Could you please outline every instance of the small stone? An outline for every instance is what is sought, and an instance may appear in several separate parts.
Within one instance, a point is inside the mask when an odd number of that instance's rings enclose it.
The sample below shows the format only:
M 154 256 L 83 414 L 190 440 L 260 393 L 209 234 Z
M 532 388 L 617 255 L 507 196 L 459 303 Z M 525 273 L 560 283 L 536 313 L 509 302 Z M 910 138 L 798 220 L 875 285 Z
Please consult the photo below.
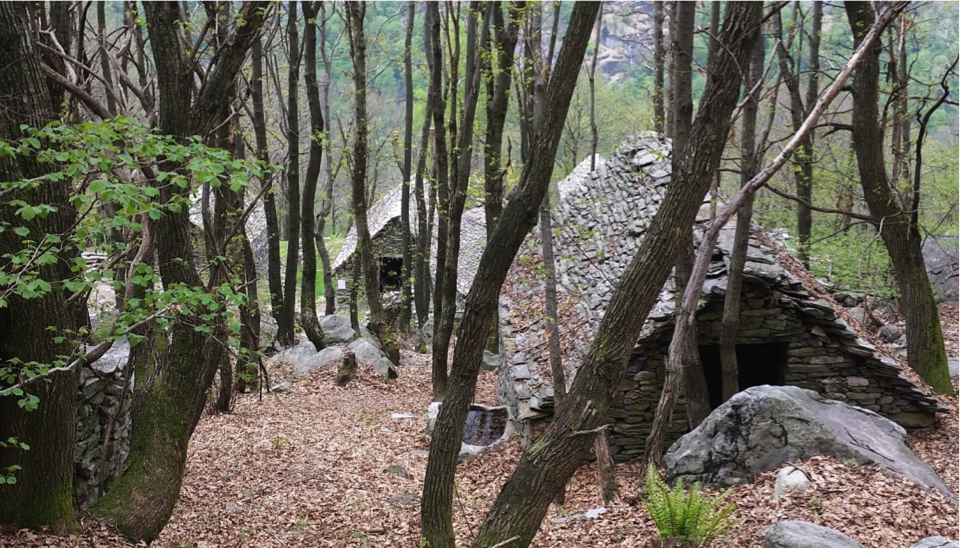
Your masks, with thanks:
M 396 475 L 400 478 L 405 479 L 409 478 L 409 476 L 405 469 L 402 466 L 393 464 L 395 465 L 390 465 L 386 467 L 385 472 Z
M 884 341 L 889 342 L 895 342 L 900 338 L 901 334 L 900 330 L 896 326 L 890 325 L 884 325 L 879 331 L 879 335 Z
M 869 385 L 869 381 L 867 379 L 860 377 L 852 376 L 846 378 L 847 385 L 851 387 L 865 387 Z
M 923 538 L 909 547 L 914 548 L 956 548 L 960 547 L 960 541 L 956 540 L 951 540 L 941 536 L 933 536 L 931 537 Z
M 289 392 L 292 388 L 292 383 L 288 381 L 287 382 L 283 382 L 276 385 L 270 388 L 269 392 L 274 393 L 282 393 Z
M 860 543 L 839 531 L 807 522 L 799 521 L 781 521 L 765 529 L 764 536 L 764 547 L 773 548 L 802 548 L 806 547 L 852 548 L 863 547 Z
M 810 488 L 811 484 L 809 478 L 800 470 L 792 466 L 788 466 L 780 470 L 777 475 L 773 491 L 773 500 L 775 501 L 792 491 L 804 491 Z

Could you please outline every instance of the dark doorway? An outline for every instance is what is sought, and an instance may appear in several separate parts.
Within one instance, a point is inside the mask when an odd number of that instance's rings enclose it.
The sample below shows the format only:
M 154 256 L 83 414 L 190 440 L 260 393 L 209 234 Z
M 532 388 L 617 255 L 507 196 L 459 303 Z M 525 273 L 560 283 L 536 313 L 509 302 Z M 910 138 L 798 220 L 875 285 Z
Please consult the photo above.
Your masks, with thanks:
M 401 285 L 402 257 L 381 256 L 378 260 L 380 267 L 380 291 L 395 291 L 399 290 Z
M 774 342 L 765 344 L 743 345 L 737 345 L 736 350 L 739 369 L 739 391 L 750 387 L 767 384 L 772 385 L 783 385 L 785 380 L 785 373 L 787 361 L 788 342 Z M 720 405 L 722 396 L 721 387 L 722 378 L 719 345 L 705 345 L 698 348 L 709 392 L 711 408 L 714 409 Z

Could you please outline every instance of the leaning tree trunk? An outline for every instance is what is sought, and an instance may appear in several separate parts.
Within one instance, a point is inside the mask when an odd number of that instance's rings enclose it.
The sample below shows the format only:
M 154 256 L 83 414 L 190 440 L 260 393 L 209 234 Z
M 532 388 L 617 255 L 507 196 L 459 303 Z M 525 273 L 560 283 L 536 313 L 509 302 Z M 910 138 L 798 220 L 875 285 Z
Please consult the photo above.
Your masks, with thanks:
M 524 168 L 519 185 L 513 192 L 494 233 L 483 253 L 474 282 L 466 299 L 466 309 L 458 330 L 457 344 L 454 355 L 450 389 L 444 400 L 434 431 L 424 484 L 421 517 L 423 536 L 431 546 L 454 546 L 455 540 L 452 519 L 452 506 L 454 474 L 468 408 L 473 399 L 483 351 L 490 328 L 500 289 L 517 250 L 535 222 L 538 208 L 547 190 L 562 129 L 598 6 L 592 3 L 578 2 L 575 6 L 547 96 L 547 100 L 534 144 L 535 152 Z
M 880 128 L 877 120 L 878 106 L 879 57 L 880 47 L 874 46 L 857 67 L 851 91 L 857 99 L 853 105 L 853 140 L 863 192 L 871 215 L 889 254 L 901 293 L 901 302 L 906 322 L 908 364 L 940 394 L 952 394 L 953 388 L 949 374 L 941 325 L 935 299 L 927 274 L 921 250 L 921 239 L 917 225 L 911 222 L 911 214 L 905 210 L 887 178 Z M 845 6 L 856 45 L 860 44 L 875 18 L 871 4 L 863 2 L 847 2 Z M 917 165 L 914 169 L 919 172 L 923 166 Z
M 547 511 L 552 497 L 581 464 L 605 415 L 615 389 L 621 379 L 645 318 L 652 307 L 672 267 L 672 262 L 663 260 L 690 239 L 690 230 L 713 173 L 718 168 L 733 109 L 739 96 L 740 83 L 736 67 L 744 66 L 758 32 L 762 8 L 759 3 L 733 2 L 728 5 L 720 41 L 727 46 L 717 57 L 715 65 L 708 68 L 708 72 L 719 76 L 708 80 L 698 116 L 690 131 L 688 145 L 679 153 L 683 155 L 682 170 L 672 174 L 675 184 L 670 186 L 640 248 L 626 269 L 606 309 L 595 339 L 563 404 L 557 411 L 553 423 L 525 452 L 517 468 L 502 490 L 473 543 L 476 547 L 487 547 L 517 537 L 509 546 L 525 546 L 530 543 Z
M 0 484 L 0 523 L 35 529 L 47 525 L 56 533 L 74 533 L 79 530 L 72 504 L 73 459 L 75 446 L 77 375 L 73 370 L 48 374 L 45 381 L 26 386 L 22 390 L 39 398 L 39 407 L 32 411 L 23 409 L 14 395 L 0 396 L 0 416 L 3 426 L 0 436 L 0 471 L 15 465 L 22 467 L 16 474 L 17 484 Z M 67 295 L 58 281 L 71 279 L 69 268 L 78 251 L 67 246 L 58 256 L 58 262 L 38 268 L 37 279 L 51 283 L 51 291 L 29 300 L 14 293 L 5 296 L 7 303 L 0 311 L 0 365 L 12 368 L 12 374 L 18 378 L 22 367 L 10 363 L 14 359 L 53 366 L 59 356 L 71 354 L 70 343 L 53 337 L 76 327 L 65 300 Z M 0 77 L 0 139 L 11 143 L 21 137 L 20 123 L 40 128 L 56 119 L 56 110 L 39 63 L 39 53 L 28 22 L 27 5 L 3 2 L 0 6 L 0 47 L 6 59 Z M 0 203 L 0 218 L 28 229 L 29 233 L 22 237 L 9 230 L 0 232 L 0 269 L 11 275 L 15 268 L 6 258 L 15 257 L 23 248 L 22 238 L 42 242 L 47 234 L 67 234 L 77 214 L 69 202 L 70 181 L 65 179 L 59 182 L 47 181 L 33 189 L 17 192 Z M 0 181 L 11 182 L 41 176 L 49 169 L 30 155 L 0 157 Z M 6 200 L 20 199 L 31 205 L 49 204 L 58 209 L 43 218 L 23 219 Z M 23 452 L 19 446 L 5 444 L 9 436 L 31 448 Z M 0 391 L 10 388 L 5 379 L 0 385 Z

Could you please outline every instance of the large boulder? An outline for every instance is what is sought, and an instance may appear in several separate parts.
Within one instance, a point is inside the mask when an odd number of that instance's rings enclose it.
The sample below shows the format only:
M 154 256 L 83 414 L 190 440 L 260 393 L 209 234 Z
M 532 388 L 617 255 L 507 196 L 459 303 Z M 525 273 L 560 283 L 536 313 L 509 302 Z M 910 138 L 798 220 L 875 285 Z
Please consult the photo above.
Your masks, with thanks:
M 325 340 L 328 345 L 339 345 L 351 342 L 357 335 L 356 331 L 348 325 L 341 325 L 329 330 L 324 330 L 324 334 Z
M 343 357 L 343 350 L 338 347 L 328 347 L 296 366 L 294 373 L 294 377 L 299 377 L 311 371 L 339 364 Z
M 278 362 L 297 368 L 317 354 L 316 348 L 311 342 L 307 341 L 276 354 L 273 358 Z
M 922 251 L 927 268 L 929 278 L 939 299 L 944 300 L 956 299 L 958 295 L 958 280 L 960 280 L 960 254 L 958 254 L 958 240 L 956 236 L 946 234 L 927 238 L 923 245 Z
M 763 547 L 770 548 L 859 548 L 863 546 L 852 538 L 838 531 L 811 523 L 802 521 L 783 521 L 766 528 Z
M 376 344 L 375 340 L 365 337 L 357 340 L 350 344 L 347 349 L 354 352 L 357 359 L 358 363 L 371 366 L 376 371 L 388 379 L 393 379 L 397 377 L 396 367 L 383 353 Z
M 665 454 L 664 460 L 669 478 L 681 477 L 690 482 L 699 481 L 705 485 L 727 485 L 754 478 L 762 472 L 777 468 L 784 463 L 807 459 L 816 455 L 828 455 L 840 460 L 853 460 L 860 464 L 875 464 L 916 483 L 936 489 L 955 502 L 953 494 L 936 473 L 906 446 L 906 431 L 895 423 L 871 411 L 826 398 L 813 391 L 792 386 L 774 386 L 764 385 L 750 388 L 735 395 L 711 413 L 697 428 L 680 438 Z
M 923 538 L 909 547 L 914 548 L 960 548 L 960 541 L 956 540 L 951 540 L 941 536 L 933 536 L 931 537 Z
M 350 320 L 341 316 L 335 315 L 326 315 L 319 320 L 321 328 L 326 332 L 328 331 L 332 331 L 343 326 L 350 327 Z

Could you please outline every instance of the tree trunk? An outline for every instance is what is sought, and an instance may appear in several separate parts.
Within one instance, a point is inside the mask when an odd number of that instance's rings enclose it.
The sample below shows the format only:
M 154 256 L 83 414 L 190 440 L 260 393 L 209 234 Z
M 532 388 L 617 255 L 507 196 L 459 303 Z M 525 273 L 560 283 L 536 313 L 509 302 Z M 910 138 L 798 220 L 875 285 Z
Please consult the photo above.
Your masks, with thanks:
M 432 77 L 434 60 L 432 52 L 432 20 L 431 9 L 427 7 L 424 23 L 424 50 L 428 64 L 430 76 L 415 177 L 414 191 L 417 213 L 417 242 L 414 267 L 414 300 L 418 327 L 422 328 L 429 316 L 430 288 L 429 280 L 431 232 L 428 226 L 424 182 L 424 175 L 428 150 L 430 145 L 431 125 L 440 91 Z
M 725 402 L 739 391 L 739 369 L 736 351 L 736 340 L 740 322 L 740 305 L 744 268 L 750 235 L 753 201 L 752 195 L 737 212 L 737 220 L 727 277 L 727 285 L 720 334 L 720 356 L 722 377 L 721 390 L 721 402 Z M 751 58 L 750 67 L 744 87 L 748 92 L 743 109 L 741 133 L 741 185 L 747 184 L 754 176 L 758 169 L 758 148 L 756 140 L 756 121 L 759 108 L 759 88 L 752 93 L 748 93 L 763 78 L 765 47 L 765 39 L 761 36 L 757 41 Z
M 323 331 L 319 323 L 316 307 L 316 288 L 317 260 L 314 231 L 315 227 L 314 207 L 316 199 L 316 189 L 322 166 L 324 123 L 320 102 L 317 74 L 317 34 L 315 21 L 319 12 L 319 4 L 303 0 L 301 7 L 306 21 L 305 36 L 305 80 L 311 125 L 309 158 L 303 192 L 302 209 L 300 217 L 303 252 L 301 287 L 301 324 L 308 339 L 318 351 L 326 347 Z M 325 293 L 333 289 L 325 287 Z
M 595 108 L 595 76 L 599 54 L 603 11 L 601 6 L 596 23 L 596 42 L 590 67 L 589 76 L 590 114 L 591 144 L 591 155 L 590 159 L 591 171 L 595 170 L 596 166 L 596 158 L 599 139 L 599 134 L 596 117 Z
M 711 176 L 718 167 L 730 123 L 729 119 L 739 95 L 738 66 L 744 66 L 759 28 L 762 5 L 755 3 L 733 2 L 728 5 L 720 41 L 727 46 L 717 57 L 717 64 L 708 70 L 717 77 L 708 80 L 698 116 L 691 130 L 688 145 L 683 152 L 683 170 L 673 175 L 674 180 L 638 251 L 625 271 L 606 309 L 596 337 L 563 405 L 557 410 L 553 423 L 525 452 L 517 468 L 502 490 L 474 541 L 474 546 L 489 546 L 517 536 L 512 546 L 525 546 L 532 540 L 553 496 L 581 464 L 610 403 L 611 397 L 625 370 L 628 356 L 634 346 L 643 323 L 669 273 L 672 262 L 663 259 L 690 239 L 690 230 L 703 197 L 708 189 Z
M 286 27 L 289 57 L 289 63 L 287 85 L 287 118 L 286 137 L 288 149 L 286 170 L 287 182 L 286 192 L 287 202 L 287 253 L 284 277 L 283 304 L 283 319 L 278 328 L 278 340 L 285 346 L 292 346 L 296 339 L 294 323 L 297 291 L 296 281 L 298 268 L 300 264 L 301 203 L 300 196 L 300 149 L 299 108 L 298 103 L 301 54 L 298 27 L 297 2 L 293 1 L 288 4 L 287 23 Z
M 323 145 L 326 149 L 326 159 L 325 166 L 326 180 L 321 208 L 316 220 L 316 241 L 322 265 L 325 301 L 325 315 L 333 315 L 336 311 L 336 301 L 337 289 L 333 283 L 330 257 L 324 239 L 324 234 L 327 218 L 331 218 L 332 232 L 336 230 L 336 225 L 333 217 L 334 197 L 334 185 L 336 178 L 332 165 L 332 146 L 331 133 L 328 126 L 323 133 Z M 331 62 L 326 47 L 327 34 L 325 4 L 320 2 L 320 51 L 324 69 L 324 79 L 320 88 L 322 117 L 330 125 L 330 113 L 329 96 L 332 77 L 332 71 Z
M 432 378 L 433 400 L 437 401 L 442 400 L 446 394 L 448 379 L 447 364 L 448 348 L 442 346 L 443 338 L 438 337 L 443 310 L 443 293 L 449 220 L 449 206 L 450 188 L 448 176 L 448 157 L 446 145 L 446 129 L 444 120 L 446 109 L 446 104 L 442 94 L 438 92 L 433 110 L 434 122 L 434 158 L 436 174 L 437 200 L 437 231 L 436 274 L 434 280 L 433 302 L 434 308 L 434 336 L 432 344 Z M 430 86 L 438 90 L 442 90 L 442 80 L 443 60 L 441 52 L 440 17 L 438 4 L 429 2 L 426 7 L 431 26 L 430 36 L 432 43 L 428 54 L 433 60 L 430 69 Z
M 185 465 L 187 444 L 202 412 L 206 396 L 223 352 L 221 344 L 227 333 L 222 320 L 216 322 L 211 337 L 194 329 L 199 319 L 177 319 L 170 328 L 170 346 L 158 357 L 159 373 L 148 385 L 135 418 L 128 469 L 107 495 L 100 499 L 91 510 L 94 515 L 111 519 L 128 538 L 150 542 L 157 537 L 169 518 L 178 497 Z M 161 131 L 182 140 L 191 135 L 206 136 L 214 126 L 222 99 L 238 74 L 250 45 L 260 29 L 269 6 L 265 3 L 247 1 L 236 18 L 245 23 L 237 26 L 211 68 L 203 86 L 193 102 L 192 79 L 183 78 L 194 64 L 184 54 L 176 4 L 148 3 L 144 5 L 159 85 L 159 118 Z M 167 209 L 156 223 L 156 238 L 161 280 L 166 288 L 176 285 L 198 288 L 204 287 L 194 264 L 188 210 L 181 207 L 178 212 Z M 184 199 L 189 190 L 152 181 L 159 191 L 161 204 Z M 160 167 L 167 172 L 181 168 L 178 162 L 164 161 Z
M 71 503 L 76 422 L 76 371 L 47 374 L 45 381 L 24 387 L 24 391 L 39 398 L 39 407 L 31 412 L 20 406 L 15 395 L 0 396 L 1 438 L 13 437 L 31 449 L 24 451 L 17 445 L 0 444 L 0 469 L 18 465 L 23 469 L 15 472 L 16 484 L 0 484 L 0 523 L 35 529 L 48 525 L 54 533 L 77 533 L 79 529 Z M 17 379 L 24 367 L 9 362 L 15 358 L 26 363 L 33 361 L 53 368 L 59 356 L 72 354 L 69 341 L 58 342 L 53 336 L 76 327 L 65 300 L 68 295 L 58 282 L 72 278 L 69 267 L 78 253 L 75 248 L 68 247 L 58 254 L 58 262 L 37 268 L 36 278 L 51 283 L 52 289 L 39 297 L 27 299 L 14 292 L 5 296 L 7 303 L 0 311 L 0 366 L 8 367 Z M 39 63 L 40 57 L 28 20 L 28 5 L 4 2 L 0 7 L 0 47 L 6 59 L 4 70 L 0 72 L 0 107 L 5 114 L 0 119 L 0 139 L 11 142 L 21 137 L 20 123 L 39 128 L 56 119 L 56 109 Z M 15 268 L 8 260 L 23 249 L 23 237 L 41 243 L 47 234 L 66 234 L 73 223 L 77 213 L 69 204 L 70 180 L 47 181 L 31 190 L 19 191 L 0 204 L 0 218 L 28 229 L 29 233 L 22 237 L 9 230 L 0 233 L 0 258 L 0 266 L 6 274 Z M 49 168 L 37 162 L 35 156 L 25 155 L 0 157 L 0 180 L 13 182 L 46 174 Z M 22 219 L 7 200 L 22 200 L 31 205 L 50 204 L 58 209 L 43 218 Z M 9 387 L 5 380 L 0 386 L 0 392 Z
M 851 91 L 857 99 L 853 106 L 853 139 L 863 192 L 871 215 L 889 254 L 901 293 L 901 303 L 905 315 L 908 358 L 909 365 L 940 394 L 952 394 L 953 388 L 949 375 L 940 319 L 922 255 L 919 230 L 893 190 L 887 178 L 880 129 L 877 119 L 878 110 L 879 60 L 880 46 L 873 46 L 857 67 Z M 875 18 L 871 5 L 863 2 L 849 2 L 844 5 L 857 46 L 863 41 L 867 30 L 874 24 Z M 917 165 L 914 170 L 920 171 L 923 166 Z
M 808 205 L 812 202 L 813 139 L 811 135 L 804 141 L 795 157 L 794 162 L 799 164 L 799 169 L 794 171 L 796 186 L 796 196 L 801 199 L 796 204 L 797 211 L 798 258 L 805 267 L 809 269 L 809 246 L 812 227 L 812 213 Z M 791 66 L 795 64 L 782 40 L 782 26 L 779 12 L 773 16 L 774 31 L 778 38 L 777 53 L 782 77 L 790 95 L 791 119 L 794 131 L 798 131 L 807 112 L 802 100 L 799 82 L 799 74 L 792 73 Z M 811 85 L 816 87 L 815 79 Z
M 280 236 L 280 228 L 274 191 L 270 190 L 263 195 L 263 205 L 267 231 L 268 273 L 268 282 L 271 304 L 271 314 L 278 326 L 282 325 L 283 315 L 283 289 L 281 275 Z M 251 64 L 252 68 L 251 83 L 253 110 L 252 124 L 254 129 L 258 161 L 269 164 L 269 156 L 263 94 L 263 56 L 262 37 L 258 34 L 254 40 L 251 52 Z M 260 184 L 269 187 L 273 186 L 273 173 L 265 172 Z
M 534 144 L 535 150 L 530 162 L 525 164 L 520 182 L 505 207 L 500 221 L 481 258 L 473 284 L 466 300 L 466 309 L 458 330 L 457 344 L 454 355 L 450 390 L 446 396 L 434 431 L 424 484 L 421 516 L 422 534 L 431 546 L 453 546 L 455 542 L 452 520 L 452 505 L 454 473 L 468 408 L 473 399 L 483 351 L 490 328 L 500 289 L 517 250 L 536 220 L 537 211 L 549 185 L 554 159 L 575 83 L 598 8 L 598 4 L 578 2 L 575 6 L 547 97 L 547 101 Z
M 413 100 L 412 41 L 416 8 L 416 3 L 412 0 L 407 3 L 407 20 L 405 28 L 404 71 L 405 114 L 402 177 L 401 219 L 402 227 L 402 246 L 403 260 L 401 274 L 401 309 L 399 317 L 399 328 L 402 333 L 409 333 L 411 322 L 412 289 L 411 281 L 413 262 L 411 236 L 410 211 L 410 183 L 412 167 L 413 113 Z
M 663 31 L 664 23 L 664 2 L 660 0 L 654 0 L 654 21 L 653 25 L 654 41 L 654 86 L 653 93 L 654 127 L 658 134 L 664 134 L 665 128 L 664 99 L 664 68 L 665 52 Z
M 681 170 L 679 163 L 690 133 L 693 111 L 692 84 L 693 39 L 696 11 L 695 2 L 681 2 L 675 12 L 676 20 L 672 26 L 673 31 L 672 42 L 673 57 L 671 79 L 674 100 L 671 105 L 674 113 L 673 135 L 672 174 Z M 710 411 L 708 391 L 697 347 L 697 332 L 695 324 L 687 333 L 689 338 L 681 343 L 684 347 L 683 382 L 688 422 L 691 429 L 700 424 Z M 678 249 L 675 278 L 678 296 L 683 290 L 686 286 L 692 269 L 694 253 L 692 241 Z M 676 331 L 674 338 L 683 332 Z
M 351 56 L 353 60 L 353 75 L 355 94 L 355 106 L 356 126 L 352 183 L 354 213 L 365 289 L 370 313 L 369 326 L 377 337 L 385 354 L 395 365 L 399 364 L 399 352 L 398 343 L 391 328 L 386 321 L 379 293 L 379 275 L 367 218 L 367 201 L 365 193 L 367 162 L 367 118 L 366 95 L 367 91 L 366 74 L 366 43 L 363 26 L 366 6 L 366 2 L 353 2 L 345 5 L 348 16 L 346 20 L 349 31 Z

